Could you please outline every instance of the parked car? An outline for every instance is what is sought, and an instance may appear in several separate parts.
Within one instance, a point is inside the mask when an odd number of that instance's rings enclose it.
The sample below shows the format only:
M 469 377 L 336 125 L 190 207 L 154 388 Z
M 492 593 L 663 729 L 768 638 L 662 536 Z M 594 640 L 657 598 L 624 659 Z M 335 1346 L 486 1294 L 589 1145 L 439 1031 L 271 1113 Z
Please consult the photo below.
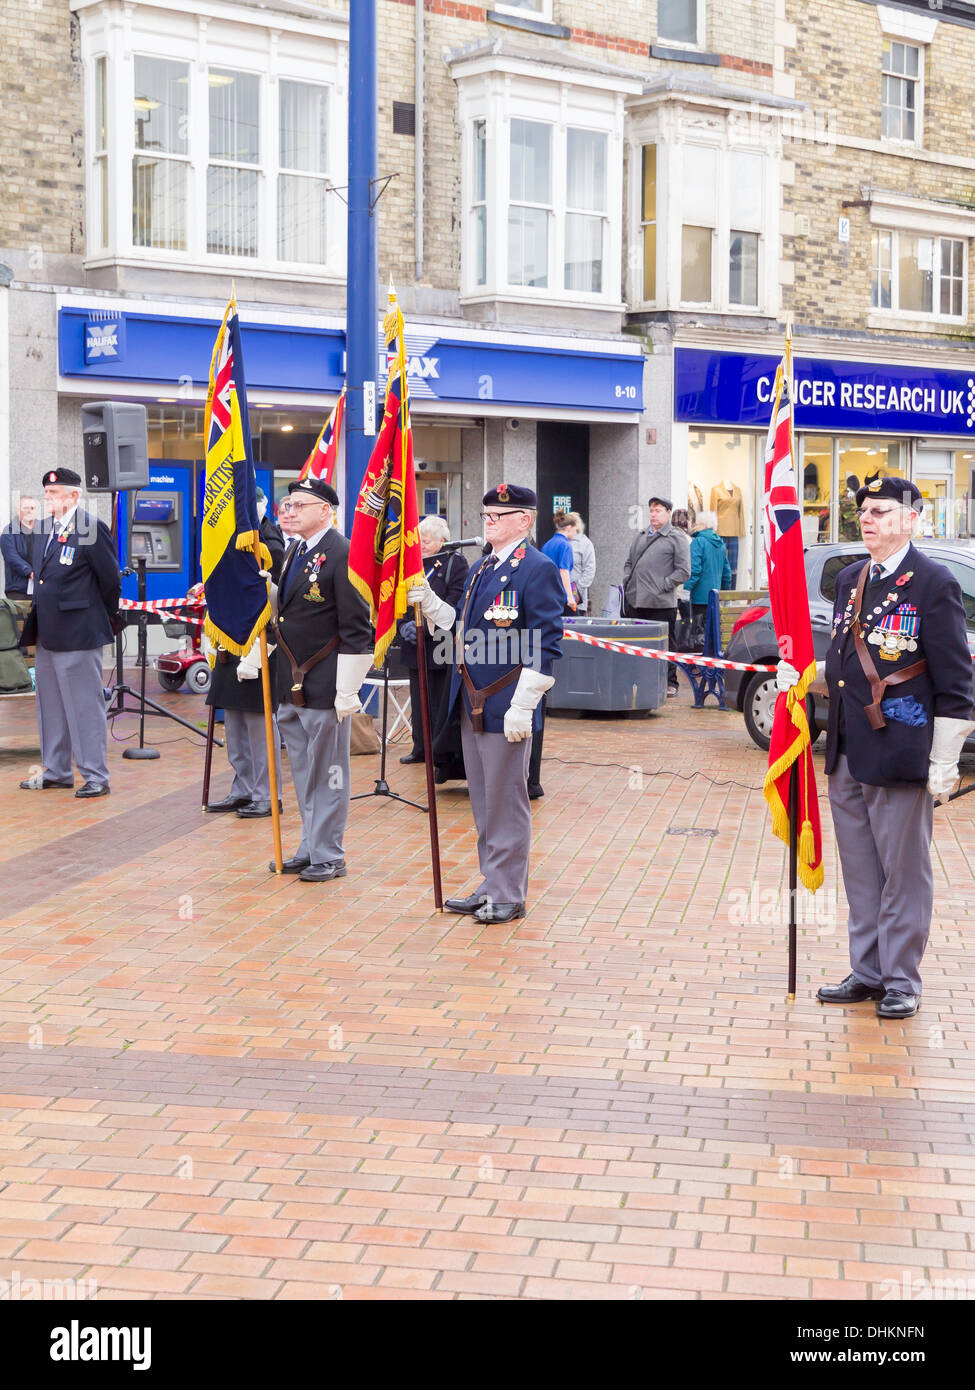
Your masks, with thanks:
M 813 640 L 817 661 L 823 661 L 830 641 L 836 578 L 850 564 L 867 559 L 867 552 L 862 543 L 850 542 L 811 546 L 804 552 Z M 775 678 L 771 673 L 725 672 L 725 700 L 742 712 L 749 735 L 761 749 L 769 747 L 776 695 Z M 780 659 L 767 596 L 745 609 L 736 621 L 724 655 L 734 661 L 774 665 Z M 975 543 L 916 540 L 915 546 L 943 564 L 960 582 L 967 617 L 969 645 L 975 652 Z M 827 698 L 822 684 L 808 696 L 808 709 L 813 742 L 827 726 Z M 975 735 L 966 742 L 965 752 L 975 752 Z

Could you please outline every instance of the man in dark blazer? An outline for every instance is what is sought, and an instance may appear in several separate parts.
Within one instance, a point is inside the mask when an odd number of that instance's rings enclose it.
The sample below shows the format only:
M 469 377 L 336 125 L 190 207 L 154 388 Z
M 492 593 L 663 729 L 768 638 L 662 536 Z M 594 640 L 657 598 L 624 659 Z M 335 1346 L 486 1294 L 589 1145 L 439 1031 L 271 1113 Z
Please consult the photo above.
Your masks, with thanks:
M 5 592 L 7 598 L 19 602 L 26 600 L 28 584 L 32 575 L 33 563 L 32 557 L 34 536 L 37 519 L 37 501 L 32 497 L 23 495 L 19 498 L 17 518 L 9 523 L 0 535 L 0 552 L 3 556 Z
M 447 710 L 460 703 L 461 735 L 471 803 L 478 834 L 478 852 L 482 882 L 470 897 L 446 900 L 448 910 L 472 914 L 481 923 L 502 923 L 525 916 L 532 820 L 526 780 L 533 732 L 542 723 L 539 702 L 554 682 L 553 665 L 561 654 L 565 592 L 555 563 L 527 543 L 538 509 L 534 491 L 504 482 L 484 495 L 482 516 L 491 552 L 472 568 L 459 607 L 461 658 L 454 663 Z M 453 629 L 456 613 L 424 583 L 407 593 L 410 602 L 420 602 L 425 618 L 438 629 Z
M 276 619 L 278 723 L 287 748 L 303 827 L 299 850 L 284 863 L 284 872 L 298 874 L 303 881 L 322 882 L 347 875 L 343 838 L 350 802 L 350 715 L 360 709 L 358 691 L 373 661 L 373 634 L 368 607 L 348 578 L 349 541 L 333 524 L 339 497 L 326 482 L 310 478 L 289 485 L 289 497 L 278 507 L 284 529 L 293 539 L 284 559 L 278 590 Z
M 832 817 L 848 903 L 851 973 L 839 986 L 824 986 L 817 992 L 821 1002 L 847 1004 L 874 999 L 878 1017 L 908 1018 L 917 1012 L 921 995 L 920 964 L 929 934 L 933 900 L 933 879 L 930 857 L 934 797 L 948 793 L 957 778 L 960 750 L 970 730 L 973 696 L 972 662 L 960 586 L 948 570 L 910 544 L 924 504 L 917 486 L 899 477 L 876 478 L 855 493 L 868 560 L 846 567 L 837 578 L 832 637 L 825 664 L 829 703 L 826 761 Z M 778 687 L 788 689 L 795 669 L 780 662 Z
M 452 607 L 457 608 L 469 571 L 469 565 L 458 550 L 442 554 L 440 549 L 450 538 L 449 528 L 441 516 L 426 516 L 418 523 L 424 573 L 433 593 Z M 409 672 L 411 703 L 412 751 L 399 759 L 403 764 L 423 762 L 424 754 L 416 631 L 412 617 L 406 617 L 397 625 L 401 643 L 401 660 Z M 437 658 L 444 655 L 433 641 L 427 640 L 425 646 L 428 694 L 432 732 L 436 733 L 435 721 L 441 709 L 453 664 Z
M 218 647 L 207 704 L 224 710 L 225 740 L 228 758 L 234 774 L 229 794 L 222 799 L 208 803 L 205 810 L 210 813 L 236 812 L 239 818 L 271 817 L 272 811 L 262 685 L 260 671 L 260 649 L 258 638 L 243 658 Z M 257 499 L 261 540 L 267 546 L 271 559 L 269 574 L 272 584 L 278 583 L 285 547 L 282 532 L 266 513 L 267 499 L 262 489 L 257 488 Z M 273 704 L 276 709 L 276 655 L 273 644 L 269 644 L 269 663 Z M 280 798 L 280 767 L 277 763 L 277 793 Z
M 74 794 L 79 798 L 106 796 L 110 791 L 107 757 L 107 727 L 102 668 L 102 649 L 113 640 L 112 619 L 117 617 L 122 582 L 114 542 L 107 527 L 80 507 L 81 476 L 66 468 L 50 469 L 43 477 L 45 505 L 48 515 L 33 539 L 33 605 L 25 623 L 21 645 L 36 644 L 36 691 L 43 771 L 19 783 L 22 789 L 70 788 L 74 785 L 73 763 L 77 764 L 84 783 Z

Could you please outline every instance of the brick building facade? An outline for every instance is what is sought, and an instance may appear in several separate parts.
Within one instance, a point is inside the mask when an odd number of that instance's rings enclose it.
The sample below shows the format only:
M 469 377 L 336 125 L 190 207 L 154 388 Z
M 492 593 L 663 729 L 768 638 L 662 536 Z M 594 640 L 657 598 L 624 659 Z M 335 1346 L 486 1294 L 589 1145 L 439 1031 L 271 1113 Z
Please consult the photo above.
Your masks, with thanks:
M 455 534 L 476 532 L 480 492 L 503 477 L 537 485 L 543 511 L 568 499 L 586 513 L 599 559 L 595 604 L 615 581 L 651 490 L 705 505 L 720 498 L 741 585 L 761 583 L 760 482 L 768 384 L 787 312 L 793 314 L 801 383 L 798 415 L 809 541 L 842 535 L 846 479 L 886 468 L 921 478 L 944 530 L 967 533 L 971 477 L 964 375 L 970 355 L 975 183 L 965 82 L 975 51 L 975 5 L 958 3 L 767 0 L 619 0 L 513 0 L 488 7 L 445 0 L 379 0 L 379 175 L 393 175 L 378 204 L 380 280 L 395 279 L 411 330 L 420 500 L 446 514 Z M 8 0 L 0 73 L 5 198 L 0 206 L 0 447 L 0 493 L 28 489 L 51 459 L 80 463 L 80 401 L 111 396 L 148 402 L 152 457 L 169 468 L 199 465 L 206 364 L 195 325 L 217 319 L 231 282 L 262 349 L 250 391 L 257 450 L 280 490 L 300 462 L 340 386 L 345 297 L 344 170 L 348 84 L 348 5 L 237 1 Z M 123 349 L 113 363 L 85 354 L 88 325 L 121 324 Z M 863 388 L 896 382 L 901 396 L 879 398 Z M 851 407 L 831 418 L 828 392 Z

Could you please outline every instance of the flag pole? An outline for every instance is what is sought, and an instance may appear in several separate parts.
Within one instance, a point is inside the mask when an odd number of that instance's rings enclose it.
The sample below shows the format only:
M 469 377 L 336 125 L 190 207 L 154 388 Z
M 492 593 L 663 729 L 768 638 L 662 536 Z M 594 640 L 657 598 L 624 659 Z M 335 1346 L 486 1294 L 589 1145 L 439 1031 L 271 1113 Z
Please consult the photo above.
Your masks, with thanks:
M 425 622 L 420 604 L 414 604 L 414 619 L 416 631 L 418 672 L 428 805 L 431 857 L 435 905 L 437 912 L 443 912 L 443 902 L 436 792 L 434 777 L 432 739 L 425 648 Z M 406 372 L 405 325 L 397 304 L 400 388 L 402 478 L 404 486 L 415 486 L 415 476 L 411 469 L 407 479 L 408 440 L 406 435 L 409 424 Z
M 798 787 L 799 765 L 797 760 L 790 769 L 789 800 L 789 891 L 788 990 L 786 998 L 788 1003 L 795 1003 L 796 994 L 797 954 L 797 934 L 796 909 L 798 878 L 797 868 L 798 862 L 798 822 L 799 804 Z
M 202 795 L 202 809 L 205 813 L 209 800 L 215 725 L 215 707 L 211 705 L 208 711 L 208 723 L 206 737 L 204 771 Z
M 265 625 L 259 633 L 261 668 L 261 674 L 271 810 L 275 873 L 280 875 L 283 871 L 283 859 L 279 801 L 277 783 L 277 750 L 273 724 L 267 634 L 267 629 Z M 254 552 L 259 570 L 262 566 L 259 532 L 254 533 Z

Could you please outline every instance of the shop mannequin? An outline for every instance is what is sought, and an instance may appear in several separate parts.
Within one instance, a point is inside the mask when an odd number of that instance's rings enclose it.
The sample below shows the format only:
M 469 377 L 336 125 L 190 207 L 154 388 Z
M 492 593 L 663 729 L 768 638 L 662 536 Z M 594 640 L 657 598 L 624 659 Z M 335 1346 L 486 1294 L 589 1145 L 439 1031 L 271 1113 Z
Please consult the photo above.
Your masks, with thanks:
M 725 478 L 711 489 L 709 509 L 717 514 L 717 532 L 724 540 L 732 573 L 731 583 L 733 589 L 737 582 L 739 540 L 745 533 L 745 520 L 743 500 L 741 488 L 731 480 Z

